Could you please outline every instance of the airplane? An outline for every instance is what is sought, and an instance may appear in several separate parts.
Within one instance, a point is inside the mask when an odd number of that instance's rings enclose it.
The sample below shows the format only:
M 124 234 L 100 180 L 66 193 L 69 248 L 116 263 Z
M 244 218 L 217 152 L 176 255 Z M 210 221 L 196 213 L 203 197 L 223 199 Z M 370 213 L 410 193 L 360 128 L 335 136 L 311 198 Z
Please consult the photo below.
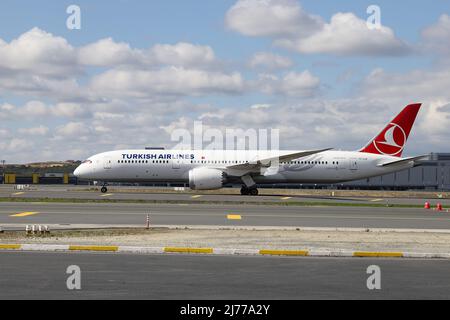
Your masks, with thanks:
M 188 183 L 192 190 L 210 190 L 219 189 L 228 184 L 241 184 L 241 195 L 258 195 L 257 185 L 268 184 L 284 184 L 301 183 L 332 184 L 378 176 L 406 169 L 417 165 L 416 161 L 427 156 L 401 157 L 414 122 L 421 106 L 418 102 L 407 106 L 372 139 L 362 148 L 356 151 L 335 151 L 330 148 L 310 150 L 144 150 L 121 150 L 105 152 L 91 156 L 73 171 L 78 179 L 103 181 L 101 192 L 106 193 L 108 182 L 145 182 Z

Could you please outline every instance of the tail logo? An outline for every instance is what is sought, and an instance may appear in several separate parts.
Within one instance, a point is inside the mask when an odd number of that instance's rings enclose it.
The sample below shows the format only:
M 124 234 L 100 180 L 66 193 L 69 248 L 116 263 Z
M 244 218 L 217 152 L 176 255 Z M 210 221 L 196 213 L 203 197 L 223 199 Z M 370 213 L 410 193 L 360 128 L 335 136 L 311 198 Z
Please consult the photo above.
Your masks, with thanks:
M 380 154 L 389 155 L 396 155 L 402 151 L 404 147 L 407 140 L 407 136 L 403 128 L 399 125 L 395 123 L 390 123 L 385 129 L 383 133 L 378 136 L 379 137 L 372 142 Z

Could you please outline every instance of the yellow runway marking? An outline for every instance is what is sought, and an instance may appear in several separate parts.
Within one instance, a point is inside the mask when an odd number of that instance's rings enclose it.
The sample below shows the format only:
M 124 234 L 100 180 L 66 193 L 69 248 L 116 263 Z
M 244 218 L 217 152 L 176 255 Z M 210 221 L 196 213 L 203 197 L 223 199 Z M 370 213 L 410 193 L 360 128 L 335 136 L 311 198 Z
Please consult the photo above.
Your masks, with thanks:
M 403 253 L 399 252 L 354 252 L 353 255 L 355 257 L 403 257 Z
M 242 216 L 240 215 L 235 215 L 229 214 L 231 215 L 227 215 L 227 219 L 230 220 L 241 220 L 242 218 Z
M 13 193 L 13 195 L 21 195 L 25 193 L 26 192 L 15 192 L 17 193 Z
M 307 256 L 309 252 L 305 250 L 261 250 L 258 252 L 262 255 L 277 255 L 296 256 Z
M 0 244 L 0 250 L 16 250 L 21 249 L 21 245 L 19 244 Z
M 11 215 L 9 216 L 13 217 L 23 217 L 37 214 L 40 212 L 21 212 L 23 213 L 19 213 Z
M 101 194 L 103 195 L 99 195 L 102 197 L 112 196 L 114 194 Z
M 384 199 L 372 199 L 369 201 L 374 202 L 384 201 L 382 200 Z
M 164 252 L 169 253 L 197 253 L 212 254 L 214 250 L 212 249 L 214 248 L 194 248 L 176 247 L 165 247 L 164 250 Z
M 79 245 L 81 246 L 69 246 L 69 250 L 74 251 L 111 251 L 113 252 L 118 251 L 118 246 L 85 246 Z
M 281 200 L 287 200 L 293 198 L 291 197 L 285 197 L 281 198 Z
M 191 196 L 192 199 L 194 199 L 202 197 L 202 195 L 195 195 Z

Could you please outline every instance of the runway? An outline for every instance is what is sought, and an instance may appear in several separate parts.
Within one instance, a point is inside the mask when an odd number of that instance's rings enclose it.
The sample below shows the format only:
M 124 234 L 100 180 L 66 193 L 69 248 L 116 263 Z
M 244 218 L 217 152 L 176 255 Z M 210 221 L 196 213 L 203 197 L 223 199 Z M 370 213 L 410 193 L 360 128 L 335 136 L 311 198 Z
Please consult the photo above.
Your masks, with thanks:
M 1 252 L 0 260 L 0 299 L 450 299 L 450 260 L 415 260 L 331 258 L 231 257 L 227 256 L 145 255 L 81 254 L 43 253 L 11 253 Z M 66 288 L 67 275 L 66 270 L 69 265 L 78 265 L 81 270 L 81 291 L 71 291 Z M 381 290 L 368 290 L 366 284 L 368 276 L 366 270 L 369 265 L 378 265 L 381 270 Z
M 152 225 L 204 225 L 227 226 L 261 226 L 344 227 L 367 228 L 396 228 L 419 229 L 450 229 L 450 214 L 446 212 L 439 212 L 431 210 L 408 208 L 364 207 L 314 206 L 240 205 L 178 204 L 104 203 L 7 202 L 0 205 L 0 226 L 33 224 L 68 225 L 72 224 L 113 225 L 145 225 L 147 213 L 149 214 Z
M 87 186 L 33 186 L 33 190 L 15 190 L 10 186 L 0 186 L 0 198 L 5 198 L 9 197 L 16 198 L 37 199 L 42 198 L 75 199 L 102 200 L 102 199 L 121 200 L 155 201 L 162 202 L 167 201 L 174 202 L 178 201 L 187 202 L 279 202 L 311 202 L 322 203 L 326 202 L 341 203 L 367 204 L 371 205 L 375 204 L 382 205 L 394 204 L 403 205 L 413 205 L 422 206 L 426 200 L 435 205 L 439 201 L 443 206 L 450 207 L 450 199 L 431 199 L 435 197 L 435 193 L 430 193 L 430 199 L 412 198 L 399 198 L 361 197 L 349 196 L 343 197 L 323 196 L 298 196 L 292 195 L 288 196 L 274 192 L 273 194 L 256 196 L 242 196 L 238 194 L 223 194 L 219 191 L 214 194 L 193 194 L 188 192 L 168 193 L 126 192 L 131 188 L 122 187 L 109 188 L 121 190 L 120 192 L 113 191 L 103 194 L 98 191 L 85 191 L 90 188 Z

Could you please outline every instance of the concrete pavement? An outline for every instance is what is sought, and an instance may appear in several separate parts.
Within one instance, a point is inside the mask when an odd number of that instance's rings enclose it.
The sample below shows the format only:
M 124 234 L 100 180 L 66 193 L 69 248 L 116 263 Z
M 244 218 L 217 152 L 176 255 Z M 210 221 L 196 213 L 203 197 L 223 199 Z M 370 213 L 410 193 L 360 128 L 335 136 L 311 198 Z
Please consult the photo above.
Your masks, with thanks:
M 34 253 L 0 252 L 0 299 L 450 299 L 450 260 L 410 260 L 351 258 L 246 257 L 225 256 L 143 255 Z M 71 265 L 80 266 L 82 290 L 78 291 L 69 291 L 66 287 L 66 268 Z M 369 265 L 378 265 L 381 270 L 381 290 L 368 290 L 366 284 L 368 276 L 366 272 Z
M 231 226 L 263 226 L 342 227 L 365 228 L 397 228 L 420 229 L 450 229 L 450 213 L 410 208 L 388 208 L 323 206 L 323 207 L 245 205 L 175 204 L 104 203 L 65 203 L 5 202 L 0 204 L 0 226 L 6 226 L 10 224 L 55 224 L 68 225 L 72 224 L 129 225 L 145 225 L 146 215 L 150 214 L 151 223 L 158 225 L 208 225 Z M 230 219 L 230 216 L 239 216 L 241 219 Z
M 380 204 L 423 205 L 426 200 L 434 205 L 438 202 L 445 206 L 450 207 L 450 199 L 435 199 L 436 192 L 429 192 L 430 199 L 418 198 L 387 197 L 347 196 L 331 196 L 331 190 L 329 195 L 283 195 L 279 190 L 271 191 L 270 189 L 264 190 L 264 194 L 256 197 L 252 196 L 242 196 L 238 194 L 227 194 L 221 191 L 216 191 L 216 193 L 199 193 L 185 192 L 175 193 L 169 188 L 166 193 L 159 191 L 152 193 L 147 191 L 150 189 L 143 189 L 135 188 L 136 192 L 130 192 L 129 188 L 123 187 L 110 187 L 111 191 L 104 195 L 98 191 L 88 191 L 89 186 L 41 186 L 31 186 L 31 190 L 14 190 L 12 186 L 4 185 L 0 185 L 0 198 L 10 197 L 31 199 L 36 198 L 80 199 L 99 200 L 105 199 L 120 200 L 166 201 L 187 201 L 206 202 L 210 201 L 229 202 L 281 202 L 310 202 L 314 203 L 321 202 L 351 203 L 360 204 Z

